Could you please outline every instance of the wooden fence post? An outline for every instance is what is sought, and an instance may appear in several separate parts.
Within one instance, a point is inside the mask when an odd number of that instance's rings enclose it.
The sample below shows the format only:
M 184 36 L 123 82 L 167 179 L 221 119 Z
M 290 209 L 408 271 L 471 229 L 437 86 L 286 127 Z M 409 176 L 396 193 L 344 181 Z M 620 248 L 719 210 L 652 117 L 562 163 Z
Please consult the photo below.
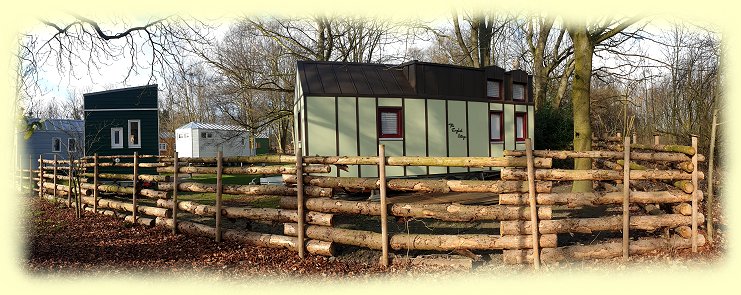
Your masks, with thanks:
M 381 226 L 382 252 L 380 264 L 384 267 L 388 267 L 389 263 L 389 256 L 388 252 L 389 244 L 387 222 L 387 199 L 386 180 L 385 157 L 385 146 L 381 143 L 378 148 L 379 156 L 378 160 L 379 176 L 379 187 L 381 210 Z
M 38 172 L 39 180 L 38 184 L 39 186 L 39 192 L 38 194 L 39 198 L 43 198 L 43 157 L 40 153 L 39 158 L 39 174 Z
M 58 161 L 57 154 L 54 154 L 53 174 L 53 186 L 54 184 L 53 193 L 54 198 L 56 201 L 57 193 L 57 171 Z
M 629 209 L 630 187 L 630 138 L 625 136 L 624 141 L 623 184 L 623 239 L 622 243 L 623 257 L 624 261 L 629 259 L 629 245 L 630 239 L 629 240 L 630 227 L 629 229 L 630 221 Z
M 134 152 L 133 163 L 133 193 L 132 200 L 133 208 L 132 212 L 133 222 L 135 225 L 137 222 L 137 210 L 138 212 L 137 204 L 138 174 L 138 152 Z
M 178 164 L 179 160 L 178 156 L 178 152 L 174 152 L 174 163 L 173 186 L 173 196 L 172 194 L 173 202 L 172 214 L 173 224 L 172 233 L 177 235 L 177 221 L 178 201 L 177 197 L 178 187 L 178 171 L 179 169 Z
M 297 187 L 297 207 L 298 221 L 297 244 L 299 257 L 303 259 L 305 250 L 305 244 L 304 240 L 305 230 L 304 193 L 303 174 L 303 161 L 302 150 L 299 142 L 299 145 L 296 150 L 296 165 Z
M 716 138 L 717 116 L 718 111 L 716 108 L 713 112 L 713 118 L 711 130 L 711 138 L 709 155 L 708 170 L 708 195 L 707 199 L 705 217 L 706 215 L 706 223 L 707 237 L 709 242 L 713 243 L 714 229 L 713 218 L 714 196 L 714 164 L 715 144 Z
M 31 195 L 31 197 L 34 193 L 34 188 L 33 171 L 32 166 L 33 168 L 33 157 L 30 153 L 29 155 L 29 162 L 28 160 L 29 165 L 28 169 L 29 175 L 29 183 L 30 187 L 29 188 Z
M 71 162 L 68 161 L 67 169 L 68 173 L 68 177 L 67 194 L 68 196 L 67 200 L 67 204 L 68 208 L 71 208 L 72 201 L 72 187 L 73 179 L 71 166 Z M 70 157 L 68 157 L 69 161 Z
M 658 134 L 654 134 L 654 145 L 659 145 L 660 143 L 660 135 Z
M 525 142 L 526 155 L 527 159 L 528 187 L 531 222 L 531 232 L 533 251 L 533 263 L 535 269 L 540 269 L 539 236 L 538 237 L 539 225 L 537 211 L 535 178 L 534 159 L 533 155 L 531 139 L 527 138 Z
M 698 209 L 697 194 L 699 188 L 698 185 L 698 156 L 699 152 L 698 147 L 698 139 L 696 135 L 692 135 L 692 146 L 695 150 L 695 153 L 692 158 L 692 163 L 694 167 L 692 174 L 692 182 L 694 189 L 692 195 L 692 229 L 691 236 L 692 252 L 696 253 L 698 249 L 697 232 L 698 223 L 697 220 L 697 213 Z
M 94 162 L 93 171 L 93 182 L 94 186 L 93 193 L 94 201 L 93 208 L 93 212 L 96 213 L 99 211 L 97 210 L 98 204 L 98 184 L 99 186 L 98 175 L 99 171 L 98 170 L 98 155 L 99 154 L 95 153 L 93 158 Z
M 637 144 L 637 134 L 638 133 L 634 132 L 632 134 L 632 142 L 633 144 Z
M 221 242 L 222 234 L 222 230 L 221 225 L 222 221 L 221 210 L 223 182 L 222 181 L 223 159 L 223 153 L 220 149 L 217 153 L 217 176 L 216 199 L 216 211 L 215 220 L 216 234 L 216 243 Z

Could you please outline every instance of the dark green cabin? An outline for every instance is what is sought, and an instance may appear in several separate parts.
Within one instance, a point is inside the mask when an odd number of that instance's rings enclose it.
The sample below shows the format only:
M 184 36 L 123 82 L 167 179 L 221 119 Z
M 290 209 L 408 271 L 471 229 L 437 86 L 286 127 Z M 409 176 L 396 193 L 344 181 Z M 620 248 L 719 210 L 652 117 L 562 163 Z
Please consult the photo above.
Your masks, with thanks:
M 101 155 L 133 155 L 136 151 L 141 155 L 155 155 L 159 154 L 158 145 L 159 141 L 158 134 L 159 127 L 158 114 L 158 89 L 156 84 L 150 85 L 97 92 L 84 94 L 84 110 L 85 132 L 85 154 L 91 156 L 95 154 Z M 155 169 L 140 169 L 141 173 L 153 173 Z M 153 159 L 142 159 L 142 162 L 151 162 Z M 121 162 L 130 162 L 130 159 L 120 159 Z M 131 169 L 126 168 L 127 173 L 131 173 Z

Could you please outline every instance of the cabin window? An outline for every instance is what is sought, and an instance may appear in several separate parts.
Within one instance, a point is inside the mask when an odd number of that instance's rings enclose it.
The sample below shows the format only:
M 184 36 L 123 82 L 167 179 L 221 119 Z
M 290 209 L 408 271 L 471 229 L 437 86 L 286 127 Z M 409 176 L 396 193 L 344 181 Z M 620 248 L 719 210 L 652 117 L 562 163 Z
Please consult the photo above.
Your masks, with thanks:
M 201 138 L 211 138 L 213 137 L 213 133 L 211 132 L 201 132 Z
M 515 84 L 517 83 L 513 84 L 512 93 L 512 99 L 516 101 L 525 101 L 525 94 L 526 96 L 525 89 L 525 85 L 523 84 Z
M 378 109 L 378 132 L 379 138 L 403 138 L 403 125 L 402 108 L 398 107 L 383 107 Z
M 521 112 L 516 112 L 515 115 L 515 125 L 516 137 L 516 141 L 525 141 L 525 138 L 527 138 L 527 113 Z
M 55 152 L 61 152 L 61 139 L 56 137 L 55 137 L 53 138 L 52 139 L 52 151 Z
M 503 141 L 503 113 L 500 111 L 490 111 L 490 141 L 495 142 L 499 142 Z
M 68 138 L 68 152 L 75 152 L 77 149 L 76 143 L 76 139 L 74 138 Z
M 129 131 L 128 135 L 129 141 L 129 145 L 128 143 L 129 148 L 141 148 L 141 143 L 140 139 L 141 135 L 141 126 L 140 120 L 130 120 L 128 121 Z
M 166 151 L 167 149 L 167 143 L 160 143 L 159 146 L 159 150 L 162 151 Z
M 111 147 L 112 149 L 116 149 L 123 148 L 123 128 L 121 127 L 117 127 L 115 128 L 111 128 Z
M 491 99 L 500 99 L 501 97 L 501 81 L 493 80 L 488 80 L 487 83 L 487 97 Z

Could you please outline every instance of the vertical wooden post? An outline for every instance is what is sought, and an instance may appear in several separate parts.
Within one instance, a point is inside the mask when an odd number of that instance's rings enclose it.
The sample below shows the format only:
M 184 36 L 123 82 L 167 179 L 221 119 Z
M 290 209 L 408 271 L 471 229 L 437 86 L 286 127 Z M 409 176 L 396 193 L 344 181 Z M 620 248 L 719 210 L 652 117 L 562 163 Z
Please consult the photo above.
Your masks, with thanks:
M 71 208 L 72 200 L 72 186 L 73 188 L 72 182 L 73 184 L 72 167 L 69 155 L 68 156 L 68 166 L 67 164 L 68 178 L 67 193 L 68 197 L 67 200 L 67 204 L 68 208 Z
M 713 242 L 714 231 L 713 218 L 714 196 L 714 162 L 715 146 L 716 136 L 717 118 L 717 114 L 718 110 L 716 108 L 713 112 L 713 118 L 711 130 L 711 138 L 709 155 L 708 172 L 708 196 L 706 206 L 706 220 L 707 238 L 709 242 Z
M 698 147 L 698 140 L 697 136 L 693 135 L 692 138 L 692 147 L 695 149 L 695 153 L 692 158 L 692 162 L 694 166 L 692 174 L 692 182 L 694 189 L 692 195 L 692 229 L 691 236 L 692 252 L 696 253 L 698 248 L 697 235 L 698 235 L 697 230 L 698 225 L 697 218 L 698 204 L 697 200 L 698 182 L 698 156 L 699 152 Z
M 297 239 L 298 245 L 298 253 L 300 258 L 304 259 L 305 245 L 304 239 L 305 231 L 304 193 L 303 174 L 303 159 L 302 150 L 299 142 L 299 145 L 296 150 L 296 164 L 297 186 L 297 203 L 298 225 Z
M 527 162 L 528 184 L 529 201 L 531 220 L 531 233 L 533 249 L 533 260 L 535 269 L 540 269 L 539 240 L 539 225 L 537 213 L 536 192 L 535 177 L 534 160 L 531 139 L 527 137 L 525 143 Z
M 53 191 L 53 195 L 56 201 L 57 193 L 57 171 L 58 161 L 57 156 L 58 155 L 54 154 L 53 174 L 53 184 L 54 186 Z
M 173 203 L 172 214 L 173 224 L 172 233 L 177 235 L 177 221 L 178 201 L 177 197 L 178 189 L 178 169 L 179 171 L 178 163 L 179 159 L 178 156 L 178 152 L 174 152 L 174 163 L 173 186 Z
M 99 171 L 98 170 L 98 155 L 99 154 L 95 153 L 93 158 L 94 162 L 93 173 L 94 174 L 93 179 L 94 188 L 93 191 L 94 202 L 93 207 L 93 212 L 96 213 L 99 211 L 97 210 L 98 204 L 98 184 L 99 186 L 98 175 Z
M 39 186 L 39 192 L 38 194 L 39 198 L 43 198 L 43 157 L 40 153 L 39 158 L 39 170 L 38 168 L 39 174 L 38 172 L 39 180 L 38 184 Z
M 221 210 L 222 204 L 222 193 L 223 185 L 222 181 L 223 159 L 223 153 L 220 149 L 217 153 L 217 177 L 216 200 L 216 213 L 215 217 L 216 225 L 215 223 L 216 231 L 216 243 L 221 242 L 222 236 L 222 228 L 221 230 L 222 216 Z
M 654 134 L 654 145 L 659 145 L 660 143 L 660 135 L 658 134 Z
M 32 166 L 33 168 L 33 157 L 30 153 L 29 155 L 29 159 L 28 164 L 29 164 L 28 168 L 29 176 L 29 189 L 32 196 L 34 193 L 34 188 L 33 171 Z
M 632 142 L 633 144 L 637 144 L 637 136 L 636 132 L 633 132 L 632 135 Z
M 387 198 L 386 181 L 385 158 L 385 146 L 381 143 L 378 148 L 379 158 L 378 156 L 379 180 L 379 186 L 381 210 L 381 226 L 382 252 L 380 264 L 384 267 L 388 267 L 389 263 L 389 256 L 388 252 L 389 244 L 387 222 Z
M 629 244 L 630 240 L 629 238 L 630 228 L 629 230 L 630 222 L 629 209 L 630 187 L 630 138 L 625 136 L 624 141 L 624 154 L 623 177 L 623 242 L 622 246 L 623 254 L 623 259 L 628 261 L 629 255 Z
M 137 208 L 138 178 L 138 152 L 134 152 L 133 163 L 133 189 L 132 200 L 133 208 L 132 212 L 133 222 L 135 225 L 137 222 L 137 214 L 138 208 Z

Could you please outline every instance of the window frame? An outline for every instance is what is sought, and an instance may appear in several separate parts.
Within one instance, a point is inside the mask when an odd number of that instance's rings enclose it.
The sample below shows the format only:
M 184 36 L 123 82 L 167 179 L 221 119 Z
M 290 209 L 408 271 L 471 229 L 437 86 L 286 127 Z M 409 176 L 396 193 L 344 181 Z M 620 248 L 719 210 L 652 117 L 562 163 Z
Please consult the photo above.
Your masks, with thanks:
M 527 112 L 515 112 L 514 122 L 515 136 L 515 140 L 518 142 L 524 142 L 527 137 L 528 139 L 528 123 Z M 518 137 L 517 130 L 517 118 L 522 117 L 523 126 L 522 127 L 523 132 L 523 137 Z
M 67 150 L 69 152 L 76 152 L 77 150 L 77 142 L 75 138 L 70 137 L 69 139 L 68 137 L 68 141 Z M 73 142 L 74 142 L 74 144 L 70 143 Z
M 158 147 L 159 149 L 159 151 L 166 151 L 167 149 L 167 143 L 163 142 L 161 142 Z M 163 147 L 164 144 L 164 149 Z
M 133 120 L 128 120 L 127 127 L 128 130 L 127 135 L 127 142 L 128 148 L 141 148 L 142 145 L 141 130 L 142 129 L 141 120 L 137 119 Z M 135 144 L 131 143 L 131 136 L 133 135 L 131 129 L 131 123 L 133 122 L 137 122 L 138 128 L 137 127 L 137 132 L 138 144 Z
M 52 152 L 60 152 L 62 151 L 61 142 L 61 138 L 59 137 L 52 137 Z M 56 140 L 59 144 L 58 145 L 58 149 L 55 149 L 55 142 Z
M 489 139 L 490 143 L 502 143 L 504 140 L 504 118 L 503 111 L 495 110 L 491 110 L 493 111 L 489 111 Z M 499 121 L 500 127 L 499 134 L 499 138 L 497 139 L 492 138 L 492 124 L 491 126 L 492 119 L 492 115 L 493 115 L 498 113 L 499 117 Z
M 403 109 L 402 107 L 377 107 L 377 135 L 379 139 L 404 139 Z M 382 122 L 381 118 L 383 113 L 396 113 L 397 117 L 396 128 L 397 134 L 382 134 Z
M 512 83 L 512 101 L 522 102 L 526 102 L 527 100 L 528 95 L 527 92 L 527 85 L 522 83 L 518 83 L 514 82 L 516 83 Z M 518 85 L 522 86 L 523 89 L 522 94 L 523 94 L 521 99 L 516 99 L 514 96 L 514 90 L 516 85 Z
M 502 80 L 494 79 L 487 79 L 486 84 L 485 90 L 486 92 L 486 97 L 491 100 L 503 100 L 503 82 Z M 499 95 L 495 97 L 491 96 L 488 95 L 488 88 L 489 82 L 494 82 L 499 84 L 498 94 Z
M 111 129 L 111 149 L 120 149 L 124 148 L 124 135 L 123 137 L 124 132 L 123 127 L 114 127 L 112 128 Z M 115 140 L 114 137 L 115 131 L 119 131 L 119 144 L 115 144 Z

